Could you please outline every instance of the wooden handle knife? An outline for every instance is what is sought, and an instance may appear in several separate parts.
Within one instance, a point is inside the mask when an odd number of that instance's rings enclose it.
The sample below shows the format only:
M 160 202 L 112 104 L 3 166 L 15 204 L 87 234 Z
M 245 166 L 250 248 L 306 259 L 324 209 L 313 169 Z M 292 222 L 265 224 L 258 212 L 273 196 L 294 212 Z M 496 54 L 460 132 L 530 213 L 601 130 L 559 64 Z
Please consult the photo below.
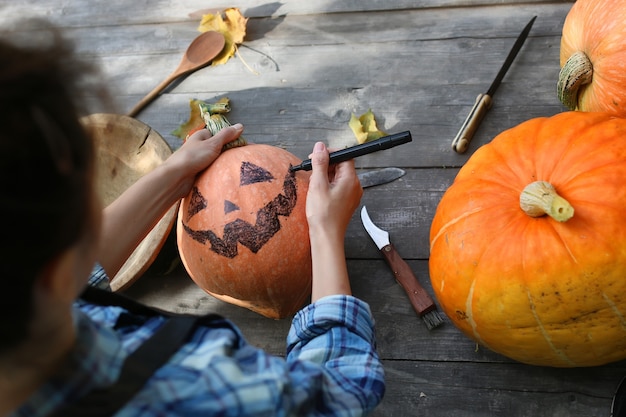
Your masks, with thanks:
M 399 255 L 394 246 L 390 243 L 380 250 L 394 274 L 397 281 L 406 292 L 413 307 L 417 313 L 421 316 L 435 309 L 436 307 L 435 303 L 418 281 L 412 270 L 405 260 Z

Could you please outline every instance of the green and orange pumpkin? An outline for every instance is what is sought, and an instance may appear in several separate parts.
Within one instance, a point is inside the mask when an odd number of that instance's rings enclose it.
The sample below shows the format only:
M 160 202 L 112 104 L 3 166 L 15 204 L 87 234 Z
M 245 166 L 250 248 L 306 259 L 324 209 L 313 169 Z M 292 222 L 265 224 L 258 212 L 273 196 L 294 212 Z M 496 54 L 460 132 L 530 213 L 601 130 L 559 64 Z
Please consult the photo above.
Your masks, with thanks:
M 560 49 L 560 61 L 561 69 L 557 85 L 557 93 L 560 100 L 571 110 L 598 112 L 607 112 L 622 117 L 626 117 L 626 2 L 619 0 L 577 0 L 570 10 L 563 25 Z
M 502 133 L 470 157 L 440 201 L 430 231 L 431 250 L 429 265 L 433 289 L 442 308 L 456 326 L 470 338 L 494 351 L 523 363 L 559 367 L 595 366 L 626 358 L 626 120 L 601 113 L 567 112 L 552 117 L 532 119 Z

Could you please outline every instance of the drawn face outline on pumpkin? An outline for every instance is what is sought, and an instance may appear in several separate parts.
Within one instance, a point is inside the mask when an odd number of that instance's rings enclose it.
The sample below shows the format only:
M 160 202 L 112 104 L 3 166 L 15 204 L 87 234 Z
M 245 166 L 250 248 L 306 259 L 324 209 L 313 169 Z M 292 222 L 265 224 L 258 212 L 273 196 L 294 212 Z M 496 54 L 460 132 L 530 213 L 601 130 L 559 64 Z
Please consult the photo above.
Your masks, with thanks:
M 282 192 L 256 212 L 256 221 L 254 225 L 242 219 L 237 219 L 225 225 L 221 239 L 213 230 L 194 230 L 187 224 L 192 217 L 207 208 L 208 203 L 197 187 L 193 187 L 190 197 L 190 201 L 185 214 L 185 219 L 182 223 L 185 232 L 194 240 L 201 244 L 210 244 L 210 249 L 219 255 L 229 258 L 234 258 L 238 253 L 238 242 L 254 253 L 258 252 L 281 228 L 279 216 L 289 217 L 297 203 L 297 190 L 295 173 L 288 169 L 283 181 Z M 245 161 L 241 163 L 239 187 L 245 187 L 260 183 L 274 181 L 275 177 L 267 170 L 257 165 Z M 224 214 L 238 210 L 238 205 L 225 199 L 224 204 Z

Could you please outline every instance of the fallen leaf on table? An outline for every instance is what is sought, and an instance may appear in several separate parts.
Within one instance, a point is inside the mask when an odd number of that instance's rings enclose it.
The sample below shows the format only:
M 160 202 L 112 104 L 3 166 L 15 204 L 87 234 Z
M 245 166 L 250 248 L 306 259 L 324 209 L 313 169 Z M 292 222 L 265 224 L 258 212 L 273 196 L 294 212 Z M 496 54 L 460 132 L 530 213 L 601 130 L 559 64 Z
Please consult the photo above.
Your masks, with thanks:
M 185 140 L 187 136 L 200 128 L 204 128 L 205 123 L 201 115 L 200 104 L 205 103 L 201 100 L 191 99 L 189 103 L 190 111 L 190 116 L 187 122 L 183 123 L 176 129 L 172 133 L 173 135 L 178 137 L 182 140 Z
M 373 112 L 369 109 L 366 113 L 362 114 L 358 119 L 353 113 L 349 122 L 349 126 L 355 135 L 359 144 L 360 144 L 378 139 L 386 135 L 386 133 L 378 129 Z
M 238 8 L 229 8 L 221 12 L 207 14 L 203 15 L 198 29 L 200 32 L 215 31 L 222 33 L 225 39 L 225 45 L 221 53 L 212 61 L 211 65 L 220 65 L 226 63 L 230 58 L 234 56 L 237 50 L 237 45 L 242 43 L 246 34 L 246 25 L 248 19 L 243 16 Z

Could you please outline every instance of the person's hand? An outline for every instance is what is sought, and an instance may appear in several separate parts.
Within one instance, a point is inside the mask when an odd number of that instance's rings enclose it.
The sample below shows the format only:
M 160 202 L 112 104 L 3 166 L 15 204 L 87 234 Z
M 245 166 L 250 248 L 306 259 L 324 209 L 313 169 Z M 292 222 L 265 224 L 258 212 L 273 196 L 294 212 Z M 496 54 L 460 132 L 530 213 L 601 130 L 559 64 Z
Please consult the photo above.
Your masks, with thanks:
M 104 210 L 98 260 L 111 277 L 115 276 L 121 267 L 142 240 L 170 207 L 180 199 L 188 195 L 198 173 L 214 162 L 221 152 L 224 145 L 238 138 L 244 128 L 239 124 L 222 129 L 214 137 L 205 129 L 196 132 L 187 139 L 184 145 L 170 156 L 166 161 L 134 183 Z
M 329 149 L 321 142 L 317 142 L 310 156 L 313 170 L 310 180 L 306 203 L 306 211 L 309 227 L 313 230 L 320 228 L 336 232 L 342 239 L 351 218 L 360 201 L 363 191 L 355 171 L 354 164 L 352 160 L 329 166 Z
M 183 145 L 164 162 L 168 167 L 180 181 L 177 193 L 177 197 L 181 198 L 185 196 L 189 193 L 197 175 L 201 171 L 205 169 L 215 161 L 220 154 L 224 145 L 237 139 L 243 131 L 243 126 L 239 123 L 221 130 L 213 136 L 207 129 L 202 129 L 189 136 Z
M 345 232 L 352 216 L 360 201 L 363 191 L 355 171 L 353 161 L 348 161 L 329 167 L 329 151 L 323 143 L 317 142 L 310 156 L 313 170 L 310 180 L 306 203 L 306 211 L 309 228 L 309 235 L 311 244 L 312 266 L 313 273 L 311 298 L 314 302 L 326 296 L 341 294 L 350 295 L 351 291 L 344 252 L 344 244 Z

